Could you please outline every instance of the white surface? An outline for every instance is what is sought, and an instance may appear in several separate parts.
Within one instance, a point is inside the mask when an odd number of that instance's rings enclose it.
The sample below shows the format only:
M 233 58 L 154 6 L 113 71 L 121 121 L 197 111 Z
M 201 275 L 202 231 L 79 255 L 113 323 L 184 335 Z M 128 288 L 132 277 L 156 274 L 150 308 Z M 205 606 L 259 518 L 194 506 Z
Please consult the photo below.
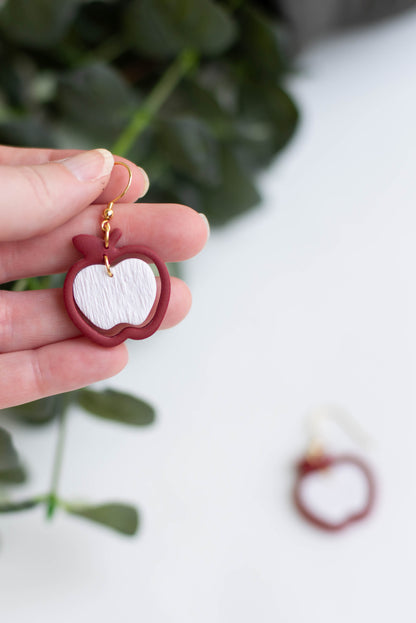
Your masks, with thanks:
M 60 515 L 50 527 L 39 512 L 1 519 L 0 584 L 2 620 L 12 623 L 32 621 L 71 623 L 135 621 L 150 623 L 359 623 L 415 620 L 416 513 L 415 390 L 416 358 L 416 180 L 415 176 L 416 148 L 416 16 L 414 12 L 393 21 L 321 44 L 299 58 L 299 72 L 289 83 L 302 108 L 302 123 L 295 141 L 263 179 L 264 207 L 212 236 L 209 247 L 186 267 L 194 295 L 194 309 L 184 325 L 132 346 L 130 367 L 110 383 L 151 400 L 159 407 L 158 425 L 144 432 L 104 423 L 75 411 L 70 419 L 61 494 L 94 500 L 125 499 L 135 501 L 143 512 L 143 528 L 136 540 L 122 539 L 80 520 Z M 293 467 L 305 443 L 303 417 L 307 409 L 323 402 L 334 402 L 348 409 L 375 438 L 370 459 L 377 472 L 381 491 L 373 518 L 340 536 L 322 534 L 301 521 L 292 509 L 289 498 Z M 18 431 L 17 443 L 33 468 L 33 490 L 44 490 L 48 484 L 55 430 Z M 328 430 L 332 450 L 354 448 L 335 428 Z
M 149 265 L 142 260 L 135 258 L 129 258 L 111 266 L 112 278 L 107 274 L 107 270 L 104 264 L 92 264 L 79 271 L 74 280 L 73 287 L 74 300 L 85 316 L 97 327 L 107 330 L 123 323 L 137 326 L 143 323 L 149 315 L 156 298 L 157 289 L 155 277 Z

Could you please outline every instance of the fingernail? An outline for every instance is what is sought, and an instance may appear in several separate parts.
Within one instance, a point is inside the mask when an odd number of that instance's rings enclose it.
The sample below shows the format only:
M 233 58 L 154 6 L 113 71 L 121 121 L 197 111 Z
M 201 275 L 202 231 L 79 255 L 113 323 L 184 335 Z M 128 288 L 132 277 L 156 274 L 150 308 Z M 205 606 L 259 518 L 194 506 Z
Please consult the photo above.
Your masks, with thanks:
M 150 184 L 149 178 L 147 174 L 143 168 L 139 167 L 138 167 L 141 172 L 142 175 L 144 180 L 144 185 L 143 190 L 139 198 L 141 198 L 145 196 L 148 191 Z
M 66 167 L 80 182 L 92 182 L 110 174 L 114 164 L 114 159 L 112 153 L 105 149 L 96 149 L 94 150 L 88 151 L 60 161 L 62 165 Z
M 207 239 L 210 237 L 210 225 L 208 219 L 205 214 L 201 213 L 199 213 L 199 214 L 204 221 L 206 225 L 208 234 Z

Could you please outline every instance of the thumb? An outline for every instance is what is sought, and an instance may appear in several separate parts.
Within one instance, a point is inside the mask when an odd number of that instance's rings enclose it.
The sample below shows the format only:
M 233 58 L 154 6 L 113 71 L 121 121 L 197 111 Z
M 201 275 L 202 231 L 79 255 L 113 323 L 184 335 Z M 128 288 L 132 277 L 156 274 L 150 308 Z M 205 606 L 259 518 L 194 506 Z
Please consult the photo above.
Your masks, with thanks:
M 0 166 L 0 241 L 25 239 L 37 234 L 41 234 L 51 230 L 60 225 L 85 208 L 98 197 L 107 184 L 114 164 L 113 154 L 103 148 L 77 154 L 67 159 L 34 166 Z

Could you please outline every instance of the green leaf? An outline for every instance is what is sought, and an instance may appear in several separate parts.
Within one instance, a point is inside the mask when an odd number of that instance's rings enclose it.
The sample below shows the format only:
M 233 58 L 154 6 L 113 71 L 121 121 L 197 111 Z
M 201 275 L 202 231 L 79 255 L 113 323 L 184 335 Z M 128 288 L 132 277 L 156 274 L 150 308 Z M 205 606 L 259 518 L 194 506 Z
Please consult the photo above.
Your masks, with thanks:
M 113 46 L 124 48 L 125 44 L 119 30 L 119 25 L 122 0 L 84 0 L 75 22 L 71 31 L 71 36 L 74 32 L 74 40 L 79 46 L 81 40 L 87 50 L 92 50 L 94 54 L 103 52 L 103 56 L 110 61 L 113 57 L 111 51 Z
M 10 433 L 3 428 L 0 427 L 0 471 L 5 470 L 16 469 L 19 465 L 19 458 L 16 450 L 14 447 L 12 439 Z
M 213 224 L 221 224 L 253 207 L 261 200 L 250 171 L 244 168 L 229 146 L 223 145 L 220 155 L 220 166 L 222 174 L 222 179 L 219 187 L 203 189 L 197 186 L 190 181 L 183 180 L 177 191 L 180 201 L 186 204 L 191 205 L 199 211 L 203 212 Z
M 285 91 L 278 86 L 265 83 L 257 86 L 257 91 L 249 81 L 242 87 L 240 95 L 239 110 L 235 120 L 235 128 L 237 137 L 234 142 L 234 146 L 242 161 L 247 168 L 256 170 L 267 165 L 286 144 L 293 134 L 296 128 L 298 120 L 298 112 L 295 104 Z
M 239 15 L 240 19 L 240 36 L 234 52 L 237 62 L 240 60 L 248 67 L 257 80 L 276 80 L 285 69 L 285 62 L 279 44 L 276 23 L 256 9 L 250 6 L 242 7 Z
M 3 32 L 11 39 L 25 46 L 34 48 L 45 49 L 57 44 L 68 28 L 75 16 L 80 0 L 8 0 L 0 12 L 0 25 Z
M 54 419 L 59 413 L 61 409 L 63 396 L 68 401 L 70 397 L 70 393 L 53 396 L 34 401 L 13 407 L 7 410 L 29 424 L 44 424 Z
M 18 466 L 4 470 L 0 470 L 0 484 L 21 484 L 27 481 L 27 474 L 24 468 L 20 464 Z
M 220 101 L 221 97 L 224 93 L 217 74 L 215 81 L 215 85 L 206 86 L 201 84 L 194 79 L 183 80 L 172 97 L 167 108 L 167 113 L 173 116 L 187 115 L 199 120 L 209 129 L 211 134 L 216 140 L 227 138 L 234 134 L 233 127 L 233 117 L 231 113 Z M 226 97 L 229 97 L 230 85 L 226 85 Z
M 0 108 L 2 120 L 13 115 L 13 111 L 21 106 L 26 96 L 24 80 L 23 81 L 19 65 L 14 63 L 13 55 L 0 48 L 0 87 L 3 97 L 7 94 L 7 100 L 11 108 L 5 107 L 3 100 Z
M 126 35 L 132 46 L 141 53 L 152 58 L 165 59 L 174 57 L 185 48 L 191 48 L 207 56 L 217 55 L 225 51 L 233 42 L 236 36 L 236 24 L 232 17 L 218 4 L 208 0 L 157 0 L 133 0 L 126 11 L 124 23 Z
M 193 179 L 203 184 L 212 185 L 218 184 L 221 178 L 218 148 L 214 135 L 207 125 L 199 118 L 188 116 L 184 116 L 162 120 L 157 125 L 159 149 L 169 161 L 171 168 L 187 175 Z
M 0 123 L 0 141 L 2 144 L 25 147 L 37 147 L 48 148 L 57 147 L 53 135 L 52 129 L 48 121 L 44 120 L 41 116 L 32 115 L 30 116 L 25 116 Z
M 78 391 L 78 404 L 87 411 L 92 414 L 105 419 L 135 426 L 145 426 L 153 423 L 155 419 L 155 412 L 152 406 L 145 402 L 131 395 L 113 390 L 107 389 L 101 392 L 88 388 Z
M 110 145 L 116 138 L 130 118 L 138 103 L 137 95 L 130 86 L 116 70 L 103 64 L 95 64 L 63 74 L 60 78 L 57 89 L 56 103 L 62 119 L 67 125 L 72 125 L 76 133 L 82 131 L 102 145 Z
M 4 502 L 0 503 L 0 513 L 10 513 L 22 511 L 31 509 L 37 506 L 43 502 L 39 499 L 27 499 L 29 500 L 24 500 L 20 502 Z
M 139 525 L 139 518 L 138 511 L 133 507 L 129 505 L 120 503 L 109 503 L 97 506 L 79 506 L 67 504 L 65 508 L 70 514 L 75 515 L 106 526 L 123 534 L 131 536 L 137 533 Z

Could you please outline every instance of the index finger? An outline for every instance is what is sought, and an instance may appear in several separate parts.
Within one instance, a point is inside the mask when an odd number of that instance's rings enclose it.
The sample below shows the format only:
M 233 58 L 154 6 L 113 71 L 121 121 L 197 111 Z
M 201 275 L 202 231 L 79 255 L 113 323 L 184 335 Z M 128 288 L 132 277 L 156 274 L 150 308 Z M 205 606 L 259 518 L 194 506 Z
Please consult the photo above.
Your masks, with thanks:
M 67 150 L 60 149 L 24 148 L 0 145 L 0 165 L 10 166 L 29 165 L 36 165 L 45 164 L 68 158 L 84 151 L 75 149 Z M 149 179 L 144 169 L 125 158 L 115 155 L 113 160 L 126 163 L 132 171 L 132 183 L 127 193 L 120 200 L 120 202 L 127 203 L 131 203 L 144 196 L 149 188 Z M 121 167 L 115 167 L 108 184 L 104 190 L 94 201 L 94 203 L 103 204 L 109 202 L 121 192 L 126 181 L 126 171 Z

